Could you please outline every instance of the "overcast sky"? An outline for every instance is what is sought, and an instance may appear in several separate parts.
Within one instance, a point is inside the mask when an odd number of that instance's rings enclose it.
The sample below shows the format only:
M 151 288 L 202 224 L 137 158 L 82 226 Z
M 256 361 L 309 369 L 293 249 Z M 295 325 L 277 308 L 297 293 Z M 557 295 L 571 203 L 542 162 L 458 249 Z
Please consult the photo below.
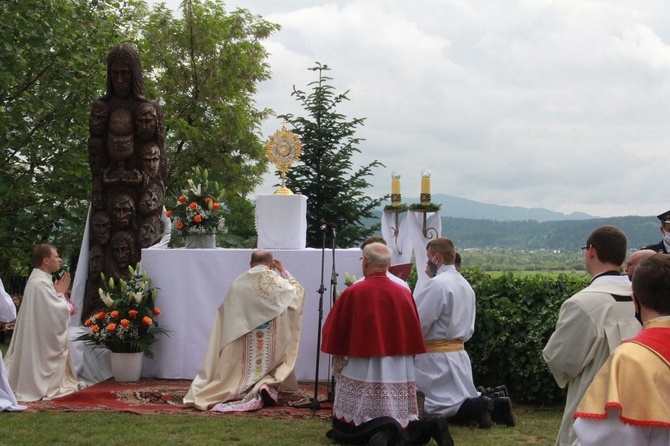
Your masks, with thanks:
M 390 192 L 391 172 L 400 172 L 402 197 L 418 199 L 422 169 L 431 169 L 432 191 L 492 204 L 545 208 L 564 213 L 579 211 L 598 216 L 655 215 L 670 209 L 670 25 L 670 7 L 666 1 L 622 0 L 501 1 L 471 0 L 364 0 L 352 1 L 242 0 L 225 2 L 227 11 L 241 6 L 283 27 L 266 42 L 273 79 L 258 86 L 257 107 L 270 107 L 278 114 L 306 115 L 291 94 L 293 85 L 303 90 L 317 77 L 309 69 L 317 61 L 329 66 L 330 83 L 339 94 L 348 91 L 350 102 L 337 109 L 349 118 L 367 118 L 355 136 L 366 139 L 358 147 L 363 153 L 353 160 L 358 166 L 378 159 L 387 167 L 376 169 L 369 195 L 377 197 Z M 281 127 L 281 121 L 273 118 L 263 125 L 264 139 Z M 272 193 L 276 179 L 270 174 L 257 194 Z M 170 0 L 165 3 L 177 10 L 181 0 Z

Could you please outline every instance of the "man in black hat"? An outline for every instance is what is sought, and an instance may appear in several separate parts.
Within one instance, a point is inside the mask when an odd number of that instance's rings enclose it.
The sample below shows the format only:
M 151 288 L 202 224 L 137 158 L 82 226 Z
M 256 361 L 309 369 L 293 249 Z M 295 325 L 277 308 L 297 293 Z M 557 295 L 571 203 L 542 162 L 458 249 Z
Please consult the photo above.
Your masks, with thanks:
M 660 229 L 663 235 L 663 240 L 656 244 L 652 244 L 644 247 L 643 249 L 649 249 L 659 253 L 669 254 L 670 250 L 670 211 L 666 211 L 666 212 L 657 216 L 657 218 L 661 221 L 661 225 Z

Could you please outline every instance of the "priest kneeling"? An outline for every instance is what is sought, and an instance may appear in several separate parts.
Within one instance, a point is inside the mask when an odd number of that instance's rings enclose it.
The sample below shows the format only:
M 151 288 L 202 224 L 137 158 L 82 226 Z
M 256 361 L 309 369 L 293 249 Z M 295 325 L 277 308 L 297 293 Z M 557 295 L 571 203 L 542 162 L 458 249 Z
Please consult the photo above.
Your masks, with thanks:
M 304 289 L 269 251 L 259 249 L 252 253 L 249 270 L 235 279 L 218 311 L 201 368 L 184 399 L 184 405 L 199 409 L 223 412 L 236 412 L 260 409 L 266 401 L 278 402 L 278 391 L 297 391 L 298 385 L 294 372 L 300 335 L 304 297 Z
M 392 445 L 424 445 L 434 438 L 439 446 L 453 445 L 445 416 L 423 421 L 419 421 L 414 372 L 414 355 L 425 353 L 426 349 L 416 308 L 410 291 L 390 280 L 386 274 L 391 262 L 391 250 L 382 243 L 372 243 L 364 247 L 362 266 L 365 279 L 347 288 L 333 306 L 324 325 L 322 351 L 334 355 L 333 371 L 337 380 L 333 410 L 333 429 L 326 434 L 332 439 L 345 444 Z

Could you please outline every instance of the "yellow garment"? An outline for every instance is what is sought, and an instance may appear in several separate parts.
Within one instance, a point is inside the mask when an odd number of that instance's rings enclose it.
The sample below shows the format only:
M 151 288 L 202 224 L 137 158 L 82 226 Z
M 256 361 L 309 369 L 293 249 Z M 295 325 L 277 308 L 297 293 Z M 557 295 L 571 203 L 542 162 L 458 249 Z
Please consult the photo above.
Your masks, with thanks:
M 36 401 L 42 399 L 51 399 L 72 393 L 87 387 L 84 383 L 78 381 L 70 359 L 68 333 L 69 308 L 64 298 L 58 296 L 52 282 L 50 274 L 39 269 L 33 269 L 25 288 L 22 305 L 18 313 L 15 328 L 8 351 L 4 359 L 8 381 L 18 401 Z
M 615 407 L 621 410 L 621 420 L 626 423 L 639 426 L 665 427 L 670 428 L 670 370 L 670 364 L 661 356 L 652 350 L 635 342 L 625 342 L 615 350 L 593 381 L 576 410 L 575 417 L 602 419 L 606 418 L 606 408 Z M 670 328 L 670 319 L 653 319 L 645 323 L 644 329 L 655 328 Z
M 204 411 L 219 403 L 246 400 L 257 396 L 259 388 L 264 384 L 283 390 L 298 390 L 294 370 L 298 351 L 304 299 L 304 289 L 294 278 L 284 279 L 265 266 L 256 266 L 235 279 L 218 311 L 201 368 L 184 399 L 184 404 Z
M 426 347 L 428 353 L 446 353 L 451 352 L 460 351 L 464 350 L 464 342 L 461 340 L 448 340 L 425 340 Z

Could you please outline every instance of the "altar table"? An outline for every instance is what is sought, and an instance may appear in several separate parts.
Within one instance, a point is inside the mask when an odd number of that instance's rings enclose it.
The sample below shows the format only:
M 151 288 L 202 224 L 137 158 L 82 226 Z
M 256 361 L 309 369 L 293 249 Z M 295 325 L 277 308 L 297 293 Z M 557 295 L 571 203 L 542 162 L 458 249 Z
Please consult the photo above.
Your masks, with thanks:
M 248 269 L 252 249 L 142 249 L 142 268 L 152 277 L 153 285 L 159 289 L 156 304 L 162 311 L 157 320 L 159 324 L 170 331 L 170 337 L 160 336 L 153 347 L 154 359 L 144 359 L 142 376 L 166 379 L 192 379 L 196 376 L 202 362 L 217 311 L 223 300 L 230 285 L 235 278 Z M 305 300 L 299 352 L 295 371 L 298 380 L 314 380 L 316 371 L 317 337 L 318 333 L 322 254 L 322 249 L 298 249 L 294 250 L 272 250 L 274 256 L 282 261 L 284 265 L 305 289 Z M 361 251 L 357 248 L 335 250 L 335 264 L 338 275 L 336 291 L 342 292 L 345 288 L 345 272 L 361 277 Z M 331 306 L 333 257 L 332 249 L 323 252 L 324 261 L 323 280 L 325 291 L 323 295 L 323 323 Z M 320 354 L 319 381 L 328 380 L 329 355 Z

